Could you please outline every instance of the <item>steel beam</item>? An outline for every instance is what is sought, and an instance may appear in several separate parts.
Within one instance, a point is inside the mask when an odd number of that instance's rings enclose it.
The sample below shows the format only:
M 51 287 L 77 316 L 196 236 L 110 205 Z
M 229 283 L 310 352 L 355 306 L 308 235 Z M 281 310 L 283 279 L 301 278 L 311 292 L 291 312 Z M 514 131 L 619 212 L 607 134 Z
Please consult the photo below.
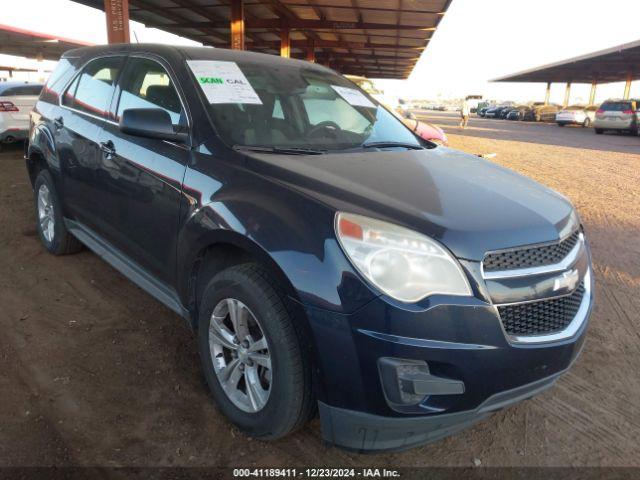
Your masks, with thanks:
M 544 104 L 547 105 L 549 104 L 551 88 L 551 82 L 547 82 L 545 98 Z
M 564 99 L 563 106 L 566 107 L 569 105 L 570 96 L 571 88 L 571 82 L 567 82 L 566 84 L 565 93 Z
M 630 97 L 631 81 L 632 83 L 633 76 L 631 71 L 629 71 L 627 75 L 624 90 L 623 99 L 629 99 Z
M 280 30 L 280 37 L 281 41 L 280 44 L 280 56 L 282 57 L 289 58 L 291 55 L 291 47 L 290 28 L 285 27 Z
M 104 6 L 107 28 L 107 38 L 109 44 L 122 43 L 130 43 L 129 14 L 129 0 L 104 0 Z
M 589 105 L 591 105 L 595 104 L 595 97 L 596 93 L 597 81 L 595 80 L 591 82 L 591 87 L 589 99 Z
M 230 7 L 231 5 L 231 49 L 240 50 L 245 50 L 245 36 L 244 34 L 245 28 L 244 9 L 243 0 L 231 0 Z

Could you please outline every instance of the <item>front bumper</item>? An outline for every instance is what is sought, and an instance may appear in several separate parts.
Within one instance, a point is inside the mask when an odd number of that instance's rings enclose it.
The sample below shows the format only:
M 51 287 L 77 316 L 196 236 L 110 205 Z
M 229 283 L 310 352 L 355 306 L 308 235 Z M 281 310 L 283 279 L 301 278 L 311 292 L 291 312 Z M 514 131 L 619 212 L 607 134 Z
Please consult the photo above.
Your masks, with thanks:
M 397 418 L 398 417 L 386 417 L 332 407 L 324 403 L 319 402 L 319 412 L 322 424 L 323 440 L 342 448 L 360 453 L 404 450 L 416 446 L 436 441 L 465 429 L 486 418 L 496 411 L 532 397 L 552 387 L 561 374 L 559 373 L 529 384 L 492 395 L 476 409 L 462 412 L 432 416 Z
M 569 368 L 581 351 L 593 303 L 593 282 L 588 251 L 579 246 L 579 260 L 568 265 L 579 271 L 588 285 L 579 314 L 566 331 L 568 335 L 551 335 L 538 342 L 529 342 L 506 334 L 496 307 L 489 298 L 487 287 L 493 290 L 494 299 L 505 292 L 497 287 L 501 279 L 491 279 L 475 262 L 461 262 L 473 283 L 475 297 L 432 296 L 414 305 L 401 304 L 384 297 L 376 298 L 352 314 L 342 314 L 310 306 L 304 307 L 312 329 L 317 352 L 318 396 L 323 435 L 326 441 L 347 449 L 362 451 L 403 449 L 450 435 L 488 416 L 491 412 L 529 397 L 551 386 L 559 376 Z M 416 403 L 399 405 L 389 391 L 390 382 L 380 364 L 386 359 L 425 364 L 427 372 L 420 385 L 429 385 L 432 380 L 437 383 L 431 393 L 420 396 Z M 531 290 L 542 292 L 550 278 L 536 276 L 539 282 Z M 405 382 L 406 377 L 397 376 L 397 384 Z

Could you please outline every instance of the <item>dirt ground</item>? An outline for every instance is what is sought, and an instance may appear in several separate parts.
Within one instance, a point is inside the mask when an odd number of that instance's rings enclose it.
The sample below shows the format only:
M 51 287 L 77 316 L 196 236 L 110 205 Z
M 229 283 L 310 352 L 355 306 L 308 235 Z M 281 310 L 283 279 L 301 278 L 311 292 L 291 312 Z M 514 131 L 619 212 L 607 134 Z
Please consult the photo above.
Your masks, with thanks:
M 457 130 L 452 114 L 430 114 L 430 120 L 445 127 L 453 147 L 474 153 L 497 153 L 494 161 L 532 177 L 567 195 L 578 208 L 592 246 L 595 264 L 597 302 L 584 352 L 570 372 L 553 389 L 536 398 L 502 412 L 454 437 L 403 453 L 365 456 L 343 452 L 322 444 L 317 420 L 300 432 L 271 444 L 245 438 L 222 417 L 208 396 L 198 358 L 195 337 L 180 319 L 87 250 L 69 257 L 52 257 L 39 244 L 34 227 L 32 194 L 19 148 L 7 148 L 0 156 L 0 466 L 54 465 L 61 466 L 307 466 L 474 466 L 593 466 L 640 466 L 640 178 L 640 138 L 615 135 L 595 136 L 592 130 L 472 118 L 467 131 Z

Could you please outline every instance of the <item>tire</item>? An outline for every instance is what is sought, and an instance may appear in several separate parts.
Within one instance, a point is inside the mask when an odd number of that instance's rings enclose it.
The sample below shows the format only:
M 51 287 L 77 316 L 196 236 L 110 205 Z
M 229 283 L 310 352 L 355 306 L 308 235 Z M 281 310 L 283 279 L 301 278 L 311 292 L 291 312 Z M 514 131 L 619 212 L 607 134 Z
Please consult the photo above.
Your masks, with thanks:
M 603 129 L 595 128 L 595 133 L 597 134 L 601 134 L 603 133 Z
M 564 127 L 566 125 L 563 123 L 559 122 L 556 124 L 560 127 Z
M 75 253 L 82 249 L 82 244 L 71 234 L 68 231 L 64 224 L 64 219 L 62 213 L 62 205 L 57 194 L 50 172 L 46 170 L 41 170 L 38 174 L 34 183 L 35 214 L 37 231 L 42 243 L 49 252 L 54 255 L 65 255 Z
M 213 277 L 204 290 L 199 308 L 198 344 L 205 377 L 213 397 L 222 412 L 242 431 L 251 436 L 263 439 L 276 439 L 284 436 L 305 424 L 315 409 L 315 401 L 312 394 L 311 363 L 308 345 L 286 307 L 285 296 L 263 268 L 256 264 L 248 263 L 227 268 Z M 236 302 L 236 316 L 245 320 L 232 323 L 229 302 Z M 218 340 L 224 337 L 226 344 L 231 344 L 231 336 L 235 339 L 235 351 L 222 345 Z M 250 353 L 253 347 L 266 342 L 267 349 L 260 349 L 260 353 Z M 243 338 L 244 348 L 237 344 L 237 338 Z M 231 380 L 224 387 L 222 380 L 226 376 Z M 270 370 L 266 368 L 265 357 L 269 359 Z M 257 355 L 262 355 L 262 362 L 256 361 Z M 215 325 L 222 325 L 222 331 Z M 235 332 L 234 325 L 240 325 Z M 231 370 L 234 361 L 237 366 Z M 214 367 L 214 354 L 217 362 Z
M 589 118 L 588 117 L 583 121 L 582 125 L 583 127 L 588 128 L 590 126 L 591 122 Z

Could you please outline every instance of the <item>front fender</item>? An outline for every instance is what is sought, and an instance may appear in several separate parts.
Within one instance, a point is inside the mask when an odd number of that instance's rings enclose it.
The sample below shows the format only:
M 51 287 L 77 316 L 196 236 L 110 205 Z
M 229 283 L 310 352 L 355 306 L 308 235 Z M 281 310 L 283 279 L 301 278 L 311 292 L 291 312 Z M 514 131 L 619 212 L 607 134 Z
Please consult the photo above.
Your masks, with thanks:
M 304 304 L 344 313 L 352 312 L 376 296 L 359 278 L 344 255 L 335 237 L 333 226 L 335 211 L 295 191 L 248 171 L 231 173 L 219 163 L 215 177 L 188 168 L 185 177 L 184 187 L 186 207 L 178 237 L 178 283 L 183 301 L 188 297 L 187 285 L 195 262 L 204 249 L 220 243 L 233 245 L 249 253 L 257 260 L 274 271 L 294 299 Z

